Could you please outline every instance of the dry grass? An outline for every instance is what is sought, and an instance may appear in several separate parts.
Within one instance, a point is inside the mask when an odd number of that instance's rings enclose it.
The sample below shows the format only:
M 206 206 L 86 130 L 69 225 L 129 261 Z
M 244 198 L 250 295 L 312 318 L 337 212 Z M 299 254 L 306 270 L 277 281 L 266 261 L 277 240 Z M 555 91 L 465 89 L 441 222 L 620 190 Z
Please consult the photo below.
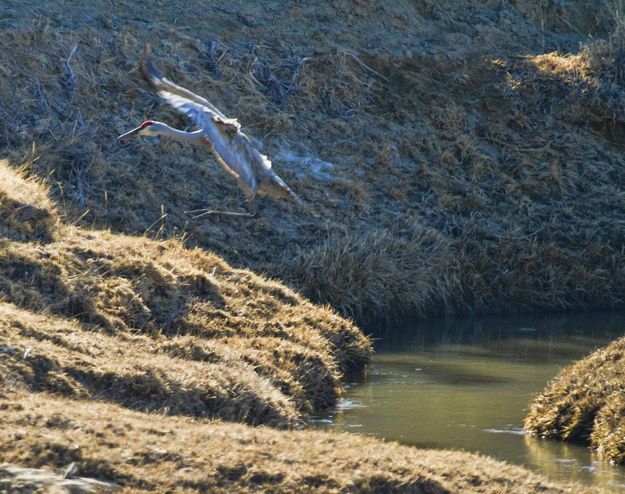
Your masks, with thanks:
M 462 453 L 423 451 L 354 436 L 275 430 L 300 427 L 308 412 L 332 405 L 340 391 L 341 371 L 360 369 L 368 359 L 370 344 L 355 327 L 328 308 L 314 306 L 284 286 L 230 266 L 213 254 L 182 247 L 176 240 L 158 241 L 72 227 L 58 222 L 53 239 L 45 243 L 14 240 L 11 234 L 0 243 L 0 390 L 0 419 L 7 434 L 0 435 L 0 489 L 27 493 L 37 488 L 87 492 L 95 480 L 121 486 L 123 492 L 169 491 L 194 492 L 270 491 L 275 492 L 387 492 L 573 492 L 577 487 L 552 484 L 517 467 Z M 20 176 L 11 185 L 33 185 L 33 196 L 47 201 L 46 190 Z M 72 475 L 88 479 L 63 479 L 63 473 L 72 465 Z M 275 427 L 252 428 L 234 422 Z M 0 176 L 12 176 L 0 166 Z
M 77 6 L 65 0 L 36 9 L 35 15 L 23 15 L 33 2 L 5 2 L 0 41 L 6 49 L 0 54 L 0 116 L 5 145 L 1 150 L 13 163 L 32 163 L 31 172 L 47 179 L 68 221 L 126 232 L 167 238 L 185 235 L 189 244 L 212 250 L 230 262 L 287 281 L 292 287 L 361 320 L 455 312 L 485 312 L 620 307 L 625 297 L 622 226 L 625 221 L 622 101 L 620 30 L 615 30 L 615 9 L 576 2 L 402 1 L 376 6 L 360 2 L 312 2 L 279 8 L 234 0 L 227 8 L 207 2 L 159 3 L 152 9 L 126 0 L 112 4 L 98 0 Z M 208 155 L 168 141 L 136 141 L 125 147 L 115 145 L 116 135 L 150 116 L 183 126 L 185 122 L 158 104 L 138 74 L 137 62 L 146 41 L 155 45 L 155 59 L 166 76 L 208 97 L 228 115 L 239 117 L 248 134 L 263 139 L 266 154 L 296 157 L 274 163 L 277 171 L 309 205 L 310 215 L 296 215 L 286 204 L 266 199 L 262 219 L 245 223 L 219 217 L 192 223 L 183 211 L 203 207 L 235 209 L 242 205 L 241 194 Z M 354 268 L 364 259 L 370 271 L 361 280 Z M 396 253 L 399 247 L 412 250 L 419 263 Z M 436 249 L 421 245 L 422 237 L 435 239 Z M 369 256 L 361 251 L 370 241 L 376 248 Z M 333 262 L 333 248 L 343 262 Z M 589 31 L 598 41 L 587 44 Z M 571 55 L 554 55 L 556 48 Z
M 200 417 L 206 416 L 255 424 L 260 423 L 283 427 L 297 424 L 298 412 L 291 400 L 276 388 L 271 380 L 256 373 L 254 368 L 243 360 L 243 356 L 226 345 L 209 343 L 200 347 L 209 358 L 199 359 L 172 357 L 163 353 L 162 347 L 171 352 L 178 348 L 176 338 L 163 342 L 146 337 L 120 334 L 114 336 L 95 330 L 89 331 L 72 321 L 45 316 L 37 316 L 4 303 L 0 308 L 0 335 L 3 358 L 0 368 L 0 375 L 3 382 L 34 391 L 49 391 L 60 395 L 87 400 L 103 400 L 117 402 L 134 409 Z
M 525 421 L 525 427 L 533 433 L 541 437 L 573 441 L 589 442 L 601 456 L 615 463 L 625 464 L 625 404 L 623 397 L 625 390 L 625 338 L 620 338 L 611 344 L 596 351 L 582 360 L 564 369 L 535 400 Z
M 469 453 L 420 450 L 356 435 L 332 434 L 312 431 L 284 432 L 267 429 L 133 412 L 115 405 L 93 402 L 75 402 L 45 394 L 5 393 L 0 398 L 0 412 L 4 426 L 9 433 L 0 436 L 0 456 L 3 460 L 36 468 L 45 467 L 61 471 L 73 461 L 76 465 L 76 475 L 91 477 L 121 485 L 124 492 L 279 492 L 395 492 L 441 494 L 450 492 L 511 493 L 549 493 L 580 492 L 580 486 L 551 483 L 523 469 Z
M 622 4 L 622 0 L 602 0 L 594 2 L 576 2 L 572 3 L 565 0 L 541 0 L 537 1 L 517 0 L 510 0 L 510 3 L 524 15 L 530 18 L 540 27 L 541 31 L 548 31 L 542 35 L 547 36 L 549 31 L 563 31 L 573 30 L 585 35 L 609 31 L 613 26 L 615 13 Z
M 15 240 L 46 241 L 51 240 L 55 232 L 59 219 L 55 206 L 48 196 L 47 190 L 38 180 L 31 178 L 25 178 L 24 172 L 12 169 L 6 162 L 0 161 L 0 237 L 6 237 Z
M 284 427 L 296 427 L 309 412 L 333 405 L 339 395 L 342 372 L 362 369 L 372 348 L 357 328 L 328 309 L 317 307 L 277 282 L 268 281 L 248 271 L 233 269 L 217 256 L 197 249 L 185 249 L 177 240 L 156 241 L 145 238 L 116 235 L 105 231 L 88 231 L 56 222 L 54 238 L 46 243 L 13 240 L 25 227 L 12 219 L 14 227 L 0 243 L 0 350 L 4 356 L 0 366 L 1 380 L 32 391 L 46 391 L 83 400 L 103 399 L 136 409 Z M 10 190 L 14 197 L 27 197 L 40 208 L 50 203 L 43 186 L 13 173 L 7 163 L 0 164 L 1 190 Z M 50 221 L 47 215 L 36 217 L 26 226 L 33 231 L 43 231 Z
M 435 230 L 425 230 L 417 226 L 409 237 L 385 230 L 350 235 L 330 237 L 322 244 L 311 250 L 301 249 L 296 256 L 285 261 L 287 270 L 294 278 L 293 283 L 299 282 L 306 287 L 305 294 L 315 300 L 330 304 L 341 312 L 360 320 L 371 321 L 376 318 L 399 319 L 415 312 L 424 317 L 431 308 L 433 302 L 452 298 L 452 292 L 459 290 L 459 279 L 452 252 L 444 237 Z

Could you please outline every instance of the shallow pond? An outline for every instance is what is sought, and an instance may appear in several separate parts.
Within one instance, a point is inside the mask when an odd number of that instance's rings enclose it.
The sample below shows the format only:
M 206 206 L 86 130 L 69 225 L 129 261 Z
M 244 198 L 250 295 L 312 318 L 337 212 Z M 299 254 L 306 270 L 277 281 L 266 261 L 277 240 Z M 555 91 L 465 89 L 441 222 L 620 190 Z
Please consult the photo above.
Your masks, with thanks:
M 496 458 L 528 467 L 553 479 L 578 481 L 587 484 L 625 490 L 625 468 L 613 466 L 596 458 L 586 447 L 536 439 L 525 434 L 520 426 L 532 398 L 565 366 L 625 333 L 625 313 L 578 313 L 565 315 L 456 318 L 431 320 L 373 335 L 376 339 L 376 353 L 366 374 L 348 383 L 345 396 L 336 409 L 313 420 L 315 426 L 376 436 L 422 447 L 456 449 L 484 453 Z

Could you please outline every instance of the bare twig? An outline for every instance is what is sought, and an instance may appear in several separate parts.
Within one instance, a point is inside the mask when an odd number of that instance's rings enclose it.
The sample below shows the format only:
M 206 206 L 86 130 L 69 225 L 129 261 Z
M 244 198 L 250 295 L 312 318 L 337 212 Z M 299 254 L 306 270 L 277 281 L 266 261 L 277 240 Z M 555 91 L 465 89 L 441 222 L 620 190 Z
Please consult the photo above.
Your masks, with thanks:
M 83 214 L 74 221 L 73 220 L 72 225 L 76 225 L 85 217 L 90 213 L 90 210 L 88 209 L 86 210 L 85 210 Z

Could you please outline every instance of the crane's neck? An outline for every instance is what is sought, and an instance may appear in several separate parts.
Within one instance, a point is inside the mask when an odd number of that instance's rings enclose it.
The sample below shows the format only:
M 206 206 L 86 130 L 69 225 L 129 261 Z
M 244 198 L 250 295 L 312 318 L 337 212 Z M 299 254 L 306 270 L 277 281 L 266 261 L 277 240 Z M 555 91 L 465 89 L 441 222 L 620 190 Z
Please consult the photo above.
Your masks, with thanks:
M 185 131 L 173 128 L 166 124 L 159 122 L 155 122 L 150 129 L 150 135 L 169 137 L 192 144 L 197 144 L 201 143 L 203 131 L 201 130 L 190 132 Z

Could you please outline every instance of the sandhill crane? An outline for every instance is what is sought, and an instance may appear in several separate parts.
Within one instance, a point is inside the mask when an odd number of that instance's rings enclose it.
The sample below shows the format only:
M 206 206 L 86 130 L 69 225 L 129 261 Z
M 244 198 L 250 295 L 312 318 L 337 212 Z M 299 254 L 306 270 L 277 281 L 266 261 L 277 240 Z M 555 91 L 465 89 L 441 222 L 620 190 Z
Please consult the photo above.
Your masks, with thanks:
M 205 210 L 188 211 L 190 213 L 199 213 L 194 218 L 212 214 L 220 214 L 244 217 L 255 217 L 258 212 L 255 201 L 256 195 L 261 194 L 290 200 L 303 207 L 302 201 L 273 170 L 271 161 L 256 149 L 246 134 L 242 131 L 237 120 L 228 118 L 207 100 L 168 80 L 157 71 L 150 58 L 150 47 L 146 46 L 141 65 L 143 76 L 157 92 L 168 104 L 186 116 L 199 130 L 189 132 L 173 128 L 164 123 L 151 120 L 146 120 L 138 127 L 119 136 L 118 140 L 134 135 L 143 136 L 167 136 L 195 145 L 206 146 L 210 148 L 219 164 L 236 179 L 246 198 L 248 213 Z

